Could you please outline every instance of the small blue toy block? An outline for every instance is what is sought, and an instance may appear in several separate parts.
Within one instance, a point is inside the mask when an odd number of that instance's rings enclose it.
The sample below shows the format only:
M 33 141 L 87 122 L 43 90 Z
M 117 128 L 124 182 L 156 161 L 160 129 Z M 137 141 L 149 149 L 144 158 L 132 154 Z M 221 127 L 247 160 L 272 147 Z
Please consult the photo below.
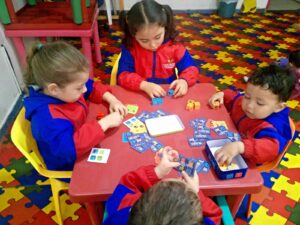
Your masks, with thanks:
M 163 104 L 163 98 L 152 98 L 152 105 L 159 105 Z
M 167 93 L 167 95 L 171 97 L 174 96 L 174 89 L 169 89 Z

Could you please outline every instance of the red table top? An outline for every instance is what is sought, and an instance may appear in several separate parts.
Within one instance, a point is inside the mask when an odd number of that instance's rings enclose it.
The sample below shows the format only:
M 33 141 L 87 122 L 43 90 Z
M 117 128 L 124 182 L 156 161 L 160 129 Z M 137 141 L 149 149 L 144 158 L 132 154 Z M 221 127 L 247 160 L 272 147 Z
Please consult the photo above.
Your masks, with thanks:
M 112 193 L 119 181 L 122 175 L 143 165 L 154 164 L 154 159 L 155 153 L 150 150 L 143 153 L 139 153 L 130 147 L 129 143 L 122 142 L 122 133 L 130 131 L 123 123 L 120 127 L 111 129 L 106 132 L 107 136 L 101 143 L 101 147 L 111 149 L 111 151 L 107 164 L 93 163 L 87 161 L 88 155 L 76 161 L 71 180 L 69 190 L 70 198 L 75 202 L 86 202 L 105 201 Z M 188 137 L 193 137 L 193 128 L 188 124 L 191 119 L 202 117 L 209 119 L 225 121 L 230 131 L 237 131 L 229 116 L 224 106 L 217 110 L 211 109 L 207 104 L 209 98 L 215 91 L 213 84 L 197 84 L 190 88 L 186 96 L 176 99 L 166 96 L 162 105 L 155 106 L 151 105 L 151 100 L 143 93 L 132 92 L 124 89 L 119 86 L 112 87 L 113 93 L 116 96 L 125 104 L 137 104 L 139 108 L 137 115 L 143 111 L 153 112 L 160 108 L 169 113 L 178 115 L 181 119 L 185 127 L 184 131 L 177 133 L 156 137 L 164 146 L 170 146 L 177 150 L 186 157 L 202 158 L 208 160 L 203 147 L 190 147 L 188 143 Z M 212 168 L 206 173 L 199 173 L 200 187 L 207 196 L 226 195 L 236 195 L 259 192 L 263 184 L 263 180 L 259 172 L 252 166 L 250 165 L 245 177 L 241 178 L 226 180 L 221 180 L 217 178 Z M 91 104 L 90 109 L 89 119 L 96 119 L 96 114 L 100 111 L 108 111 L 105 107 L 99 105 Z M 188 111 L 185 108 L 188 99 L 200 101 L 201 105 L 200 110 Z M 220 138 L 214 132 L 210 132 L 214 139 Z M 170 175 L 177 178 L 178 173 L 174 170 Z M 135 115 L 128 114 L 124 121 Z M 167 90 L 169 85 L 162 85 Z

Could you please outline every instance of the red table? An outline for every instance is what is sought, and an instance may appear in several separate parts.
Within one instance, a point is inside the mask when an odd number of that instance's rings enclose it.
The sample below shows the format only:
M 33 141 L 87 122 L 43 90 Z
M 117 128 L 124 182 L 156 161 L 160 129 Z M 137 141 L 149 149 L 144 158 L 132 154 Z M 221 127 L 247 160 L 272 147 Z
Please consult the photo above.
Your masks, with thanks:
M 76 161 L 69 189 L 69 193 L 72 201 L 77 202 L 86 203 L 92 217 L 93 224 L 99 224 L 99 219 L 96 215 L 94 205 L 106 200 L 112 193 L 122 175 L 143 165 L 154 164 L 154 154 L 150 149 L 142 154 L 132 149 L 129 144 L 122 142 L 122 134 L 130 130 L 123 124 L 119 127 L 107 131 L 107 136 L 101 143 L 101 147 L 112 149 L 107 164 L 102 164 L 87 162 L 88 155 Z M 193 128 L 188 124 L 191 119 L 202 117 L 215 120 L 222 120 L 226 122 L 229 130 L 237 131 L 224 106 L 217 110 L 211 109 L 207 104 L 209 98 L 215 91 L 213 84 L 197 84 L 190 88 L 186 96 L 176 99 L 166 96 L 162 105 L 155 106 L 151 105 L 151 100 L 143 93 L 138 93 L 129 91 L 117 86 L 112 87 L 113 93 L 125 104 L 136 104 L 140 107 L 138 113 L 145 111 L 151 112 L 158 109 L 162 109 L 171 114 L 178 114 L 186 128 L 183 132 L 157 137 L 158 140 L 165 146 L 169 145 L 187 157 L 200 157 L 208 160 L 203 147 L 190 147 L 187 140 L 188 138 L 193 136 Z M 240 204 L 244 194 L 259 192 L 263 184 L 263 180 L 260 174 L 253 166 L 249 166 L 246 176 L 242 178 L 227 180 L 219 180 L 216 176 L 212 168 L 206 173 L 199 173 L 200 187 L 207 196 L 228 195 L 234 196 L 229 202 L 233 215 L 235 215 Z M 201 105 L 200 110 L 188 111 L 185 108 L 188 99 L 200 101 Z M 96 114 L 100 111 L 107 112 L 106 108 L 102 106 L 93 104 L 90 108 L 90 119 L 96 119 Z M 221 138 L 212 131 L 211 134 L 213 138 Z M 173 171 L 170 175 L 177 176 L 177 172 Z M 125 120 L 135 115 L 129 114 Z M 167 91 L 168 85 L 162 85 Z

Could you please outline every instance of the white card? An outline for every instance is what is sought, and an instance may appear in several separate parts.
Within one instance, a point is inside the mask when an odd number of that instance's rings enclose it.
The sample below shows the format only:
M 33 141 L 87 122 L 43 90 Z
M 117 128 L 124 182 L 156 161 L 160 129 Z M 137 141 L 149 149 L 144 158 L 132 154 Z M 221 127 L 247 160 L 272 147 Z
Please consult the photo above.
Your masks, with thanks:
M 148 131 L 151 136 L 157 136 L 161 135 L 174 133 L 179 132 L 184 130 L 184 126 L 182 122 L 178 116 L 176 115 L 166 115 L 168 116 L 163 116 L 155 118 L 153 118 L 145 120 L 145 123 Z
M 110 151 L 110 149 L 100 148 L 92 148 L 91 152 L 88 158 L 89 163 L 90 162 L 103 163 L 107 163 L 109 157 Z

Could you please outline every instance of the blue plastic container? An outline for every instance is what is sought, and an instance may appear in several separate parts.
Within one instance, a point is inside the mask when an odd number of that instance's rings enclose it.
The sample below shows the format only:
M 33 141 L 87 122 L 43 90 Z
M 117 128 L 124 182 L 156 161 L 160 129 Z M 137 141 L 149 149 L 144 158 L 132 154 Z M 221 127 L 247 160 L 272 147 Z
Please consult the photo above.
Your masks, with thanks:
M 244 177 L 247 171 L 248 167 L 246 163 L 241 155 L 236 155 L 238 156 L 234 157 L 233 162 L 236 168 L 225 170 L 222 168 L 220 166 L 217 162 L 214 156 L 215 151 L 220 148 L 227 143 L 232 142 L 228 139 L 219 139 L 217 140 L 210 140 L 206 142 L 206 144 L 205 151 L 208 156 L 208 158 L 218 178 L 223 179 L 221 180 L 228 179 Z

